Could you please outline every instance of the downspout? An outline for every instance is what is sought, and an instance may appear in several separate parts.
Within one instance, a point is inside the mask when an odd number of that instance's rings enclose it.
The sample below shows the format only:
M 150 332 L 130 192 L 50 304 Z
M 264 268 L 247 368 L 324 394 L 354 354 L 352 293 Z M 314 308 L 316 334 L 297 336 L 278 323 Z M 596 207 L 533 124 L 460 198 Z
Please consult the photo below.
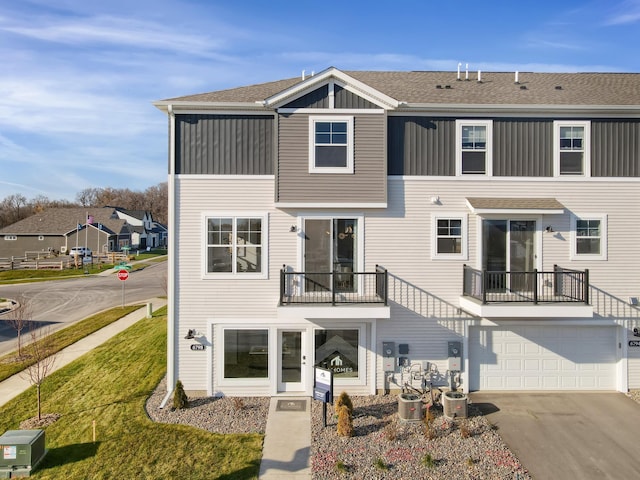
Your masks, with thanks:
M 169 156 L 168 195 L 168 229 L 167 233 L 168 245 L 167 278 L 167 373 L 167 394 L 161 403 L 159 408 L 163 408 L 171 397 L 177 380 L 176 375 L 177 370 L 176 363 L 178 345 L 174 342 L 179 336 L 176 331 L 175 280 L 176 249 L 176 221 L 175 206 L 176 202 L 175 185 L 175 116 L 172 105 L 170 103 L 167 108 L 169 119 Z

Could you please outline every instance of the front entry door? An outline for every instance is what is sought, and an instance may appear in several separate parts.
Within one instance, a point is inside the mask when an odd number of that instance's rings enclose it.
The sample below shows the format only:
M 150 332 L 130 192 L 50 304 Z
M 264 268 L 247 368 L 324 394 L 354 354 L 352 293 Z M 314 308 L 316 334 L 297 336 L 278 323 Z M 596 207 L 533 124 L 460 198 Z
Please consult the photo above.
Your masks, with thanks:
M 483 223 L 483 269 L 492 272 L 510 272 L 510 274 L 502 276 L 490 274 L 491 284 L 488 288 L 493 291 L 503 291 L 507 289 L 520 292 L 531 292 L 534 283 L 531 275 L 518 274 L 518 272 L 533 272 L 536 264 L 536 249 L 535 244 L 536 220 L 493 220 L 485 219 Z
M 304 392 L 306 389 L 307 366 L 306 349 L 306 332 L 302 330 L 280 330 L 278 337 L 278 392 Z

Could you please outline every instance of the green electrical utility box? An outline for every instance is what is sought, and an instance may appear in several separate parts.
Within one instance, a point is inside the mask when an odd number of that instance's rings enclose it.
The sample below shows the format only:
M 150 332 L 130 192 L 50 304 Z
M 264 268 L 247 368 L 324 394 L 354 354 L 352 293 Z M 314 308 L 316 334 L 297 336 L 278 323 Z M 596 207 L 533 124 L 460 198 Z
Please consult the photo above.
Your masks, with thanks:
M 45 448 L 45 434 L 44 430 L 9 430 L 0 437 L 0 478 L 11 478 L 28 477 L 31 473 L 44 458 L 47 452 Z

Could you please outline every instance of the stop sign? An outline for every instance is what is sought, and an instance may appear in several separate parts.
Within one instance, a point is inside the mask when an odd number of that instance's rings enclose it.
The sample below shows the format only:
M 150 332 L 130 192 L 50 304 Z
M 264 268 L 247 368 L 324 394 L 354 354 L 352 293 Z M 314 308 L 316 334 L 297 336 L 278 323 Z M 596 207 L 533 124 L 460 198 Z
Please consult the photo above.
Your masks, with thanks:
M 128 279 L 129 275 L 128 271 L 126 269 L 122 269 L 117 272 L 117 276 L 120 280 L 124 281 Z

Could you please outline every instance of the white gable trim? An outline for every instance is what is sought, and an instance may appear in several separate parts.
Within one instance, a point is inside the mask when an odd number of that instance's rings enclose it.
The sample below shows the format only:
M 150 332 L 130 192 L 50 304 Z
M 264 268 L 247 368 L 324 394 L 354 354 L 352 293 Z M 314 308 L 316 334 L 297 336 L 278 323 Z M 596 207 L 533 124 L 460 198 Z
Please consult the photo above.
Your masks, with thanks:
M 320 87 L 333 81 L 343 88 L 350 91 L 383 108 L 398 108 L 399 102 L 383 93 L 376 90 L 333 67 L 331 67 L 318 74 L 314 75 L 283 91 L 266 99 L 262 103 L 263 107 L 276 108 L 310 92 Z

